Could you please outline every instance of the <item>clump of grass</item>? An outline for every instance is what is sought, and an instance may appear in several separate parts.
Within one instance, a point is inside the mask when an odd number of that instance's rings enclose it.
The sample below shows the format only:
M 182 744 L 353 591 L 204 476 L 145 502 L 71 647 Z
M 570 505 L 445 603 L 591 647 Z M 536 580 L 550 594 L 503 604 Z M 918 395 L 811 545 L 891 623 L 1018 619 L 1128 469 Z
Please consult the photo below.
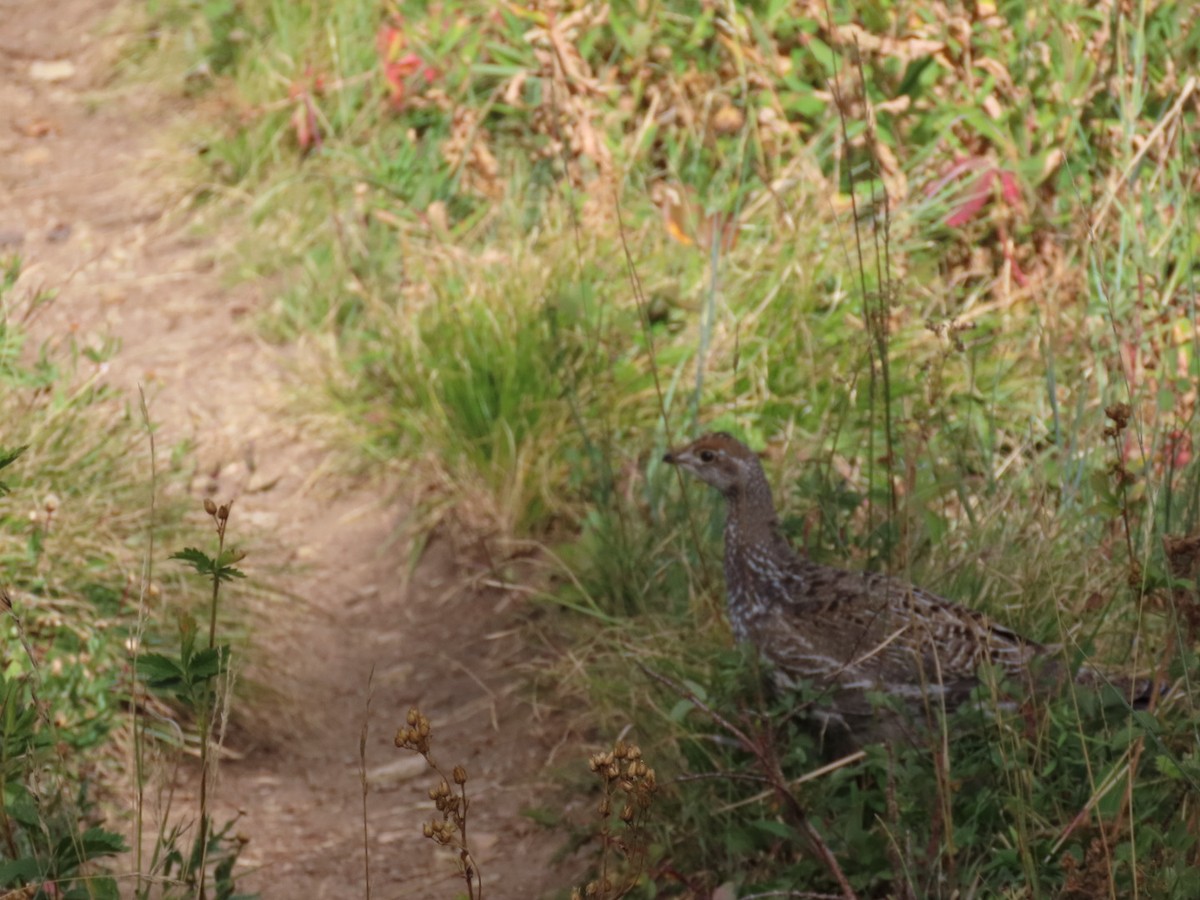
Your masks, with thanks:
M 182 506 L 161 489 L 183 481 L 182 452 L 171 453 L 172 465 L 161 472 L 145 402 L 140 419 L 102 383 L 102 366 L 111 347 L 69 347 L 64 351 L 28 347 L 23 326 L 46 298 L 20 295 L 18 259 L 7 260 L 0 288 L 0 442 L 0 461 L 5 477 L 0 490 L 1 642 L 4 646 L 0 695 L 4 724 L 0 731 L 0 846 L 0 890 L 23 896 L 116 897 L 119 871 L 131 873 L 134 896 L 229 896 L 235 886 L 231 868 L 240 844 L 225 828 L 209 828 L 207 810 L 199 811 L 205 835 L 188 843 L 185 826 L 162 809 L 148 858 L 143 851 L 146 794 L 153 784 L 150 763 L 165 745 L 182 753 L 188 715 L 215 722 L 212 683 L 229 657 L 216 644 L 215 604 L 209 619 L 209 647 L 199 640 L 195 619 L 185 611 L 178 616 L 177 654 L 144 652 L 168 642 L 179 579 L 169 572 L 157 578 L 153 560 L 159 541 L 175 541 L 182 530 Z M 133 786 L 133 809 L 117 786 L 127 777 Z M 194 566 L 208 557 L 191 550 L 183 555 Z M 223 532 L 228 510 L 210 511 Z M 169 702 L 148 695 L 147 686 L 162 692 Z
M 29 347 L 23 326 L 49 298 L 19 287 L 20 259 L 3 260 L 0 295 L 0 442 L 4 484 L 0 491 L 0 595 L 4 596 L 0 617 L 3 725 L 0 729 L 0 841 L 5 861 L 0 867 L 0 891 L 57 891 L 66 896 L 116 896 L 112 859 L 128 849 L 116 824 L 110 821 L 112 770 L 118 767 L 119 730 L 123 706 L 130 698 L 124 672 L 141 544 L 146 528 L 146 482 L 139 464 L 140 425 L 101 384 L 98 373 L 106 348 L 70 348 L 64 352 Z M 164 509 L 160 528 L 173 535 L 179 512 Z

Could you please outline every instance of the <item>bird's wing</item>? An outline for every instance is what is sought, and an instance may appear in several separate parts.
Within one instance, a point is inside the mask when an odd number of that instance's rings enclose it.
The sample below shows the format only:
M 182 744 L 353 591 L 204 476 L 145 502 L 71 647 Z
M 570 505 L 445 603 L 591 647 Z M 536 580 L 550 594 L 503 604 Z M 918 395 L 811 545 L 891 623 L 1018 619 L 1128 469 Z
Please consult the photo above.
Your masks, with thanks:
M 875 573 L 854 573 L 799 560 L 787 569 L 794 588 L 787 604 L 776 607 L 771 627 L 759 633 L 764 653 L 782 669 L 798 677 L 833 679 L 844 689 L 879 689 L 901 694 L 931 691 L 960 696 L 975 686 L 980 665 L 987 663 L 1012 678 L 1026 674 L 1029 662 L 1044 652 L 1042 647 L 981 614 L 893 578 Z

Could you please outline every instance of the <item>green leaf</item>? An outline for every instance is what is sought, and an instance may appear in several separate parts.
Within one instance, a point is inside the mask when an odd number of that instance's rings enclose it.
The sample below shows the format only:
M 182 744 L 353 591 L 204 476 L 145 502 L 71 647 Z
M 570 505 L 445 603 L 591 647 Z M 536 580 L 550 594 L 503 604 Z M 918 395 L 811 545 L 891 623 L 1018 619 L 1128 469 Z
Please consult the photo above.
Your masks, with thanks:
M 109 876 L 93 876 L 86 877 L 81 884 L 68 890 L 63 896 L 63 900 L 120 900 L 120 893 L 115 879 Z
M 162 654 L 151 653 L 142 655 L 138 658 L 136 667 L 138 673 L 150 686 L 158 688 L 174 686 L 182 682 L 184 673 L 182 668 L 178 661 Z
M 24 857 L 20 859 L 0 863 L 0 885 L 10 885 L 34 881 L 44 874 L 35 858 Z
M 182 562 L 193 567 L 197 574 L 204 576 L 211 576 L 215 570 L 214 561 L 199 549 L 190 547 L 171 555 L 170 559 Z
M 684 686 L 702 703 L 708 703 L 708 696 L 704 687 L 700 684 L 690 679 L 684 679 Z
M 1184 774 L 1178 763 L 1170 757 L 1160 754 L 1155 757 L 1155 765 L 1159 772 L 1167 777 L 1175 780 L 1179 780 L 1183 778 Z
M 237 548 L 231 548 L 222 552 L 218 560 L 218 576 L 223 582 L 235 578 L 246 578 L 245 574 L 239 570 L 233 567 L 230 563 L 238 562 L 246 556 L 245 552 Z
M 18 783 L 10 783 L 8 787 L 8 796 L 5 800 L 6 813 L 27 828 L 38 828 L 41 820 L 38 802 L 25 785 Z
M 672 708 L 669 713 L 668 717 L 670 721 L 677 723 L 684 721 L 688 714 L 694 707 L 693 701 L 687 699 L 680 699 Z
M 195 654 L 190 661 L 187 674 L 192 682 L 207 680 L 219 674 L 224 668 L 229 656 L 229 645 L 222 645 L 217 647 L 205 649 Z
M 191 614 L 186 612 L 180 612 L 178 619 L 178 623 L 180 635 L 180 661 L 181 667 L 186 668 L 189 661 L 193 654 L 198 630 L 197 622 Z
M 785 823 L 773 820 L 764 820 L 754 820 L 753 825 L 758 829 L 774 836 L 791 840 L 796 840 L 798 836 L 795 830 L 790 826 Z
M 60 839 L 54 851 L 55 869 L 59 876 L 72 872 L 85 862 L 101 857 L 119 854 L 128 849 L 122 837 L 95 825 L 81 835 L 68 834 Z
M 91 860 L 101 856 L 114 855 L 126 852 L 129 848 L 124 839 L 121 835 L 98 826 L 93 826 L 86 831 L 81 839 L 86 859 Z
M 22 455 L 27 448 L 27 445 L 23 445 L 15 448 L 0 448 L 0 469 L 3 469 L 12 464 L 18 458 Z
M 563 819 L 561 813 L 553 810 L 541 807 L 529 807 L 520 810 L 520 815 L 527 819 L 544 828 L 557 828 L 562 825 Z

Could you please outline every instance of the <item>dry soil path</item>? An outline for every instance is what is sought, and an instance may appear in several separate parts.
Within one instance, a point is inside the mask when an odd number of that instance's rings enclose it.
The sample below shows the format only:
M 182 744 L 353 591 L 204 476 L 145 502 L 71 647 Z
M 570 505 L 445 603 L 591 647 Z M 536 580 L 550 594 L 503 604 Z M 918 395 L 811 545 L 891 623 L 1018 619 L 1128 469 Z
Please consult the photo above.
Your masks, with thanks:
M 93 344 L 111 336 L 121 342 L 103 377 L 133 403 L 139 382 L 148 387 L 163 446 L 192 440 L 196 495 L 236 500 L 234 521 L 255 547 L 244 567 L 269 573 L 292 593 L 258 605 L 259 644 L 279 649 L 273 665 L 249 664 L 280 698 L 250 705 L 230 743 L 239 757 L 222 763 L 215 793 L 222 813 L 243 812 L 237 830 L 248 837 L 240 886 L 270 899 L 364 897 L 358 751 L 369 672 L 375 670 L 367 765 L 372 771 L 369 824 L 375 898 L 454 897 L 453 863 L 418 832 L 430 812 L 427 776 L 390 742 L 409 705 L 418 701 L 436 723 L 441 762 L 466 764 L 474 789 L 474 837 L 490 898 L 532 898 L 571 881 L 548 866 L 557 844 L 520 815 L 521 808 L 547 800 L 539 780 L 557 734 L 518 698 L 519 682 L 511 667 L 523 654 L 505 598 L 453 589 L 471 565 L 435 541 L 406 590 L 402 585 L 408 550 L 398 538 L 402 516 L 387 485 L 348 484 L 333 473 L 319 445 L 289 421 L 284 401 L 296 380 L 294 358 L 259 341 L 245 321 L 267 288 L 223 288 L 219 242 L 248 239 L 246 234 L 199 236 L 188 228 L 185 198 L 166 183 L 175 163 L 171 137 L 193 112 L 174 86 L 139 85 L 114 77 L 114 63 L 129 43 L 137 15 L 117 0 L 0 0 L 0 253 L 19 252 L 25 261 L 22 290 L 53 289 L 58 297 L 33 324 L 39 340 Z

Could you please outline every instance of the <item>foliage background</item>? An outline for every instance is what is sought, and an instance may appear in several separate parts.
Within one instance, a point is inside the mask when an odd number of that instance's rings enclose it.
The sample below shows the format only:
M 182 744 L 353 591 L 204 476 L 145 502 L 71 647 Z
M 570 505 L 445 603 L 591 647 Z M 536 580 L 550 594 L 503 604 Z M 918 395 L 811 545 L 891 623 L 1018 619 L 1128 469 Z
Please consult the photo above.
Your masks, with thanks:
M 144 67 L 160 67 L 212 109 L 195 175 L 200 213 L 253 235 L 232 265 L 238 278 L 270 278 L 282 287 L 257 323 L 267 336 L 306 347 L 315 385 L 306 405 L 355 464 L 390 468 L 436 485 L 426 515 L 541 547 L 535 568 L 497 564 L 536 596 L 572 659 L 543 672 L 598 736 L 631 725 L 670 784 L 638 891 L 649 897 L 833 889 L 771 800 L 742 778 L 755 761 L 688 700 L 640 674 L 642 666 L 688 685 L 693 697 L 743 723 L 772 748 L 855 889 L 866 895 L 1195 896 L 1196 876 L 1194 658 L 1196 611 L 1196 273 L 1195 180 L 1197 8 L 1181 2 L 861 2 L 387 3 L 151 0 Z M 895 571 L 1077 656 L 1181 681 L 1180 698 L 1161 720 L 1073 696 L 1020 716 L 948 725 L 974 737 L 909 751 L 877 749 L 818 778 L 824 750 L 756 688 L 753 661 L 731 647 L 722 609 L 716 500 L 679 484 L 658 463 L 666 446 L 708 428 L 728 428 L 763 450 L 793 538 L 819 559 Z
M 1184 539 L 1197 524 L 1194 179 L 1196 10 L 1181 3 L 973 3 L 641 2 L 601 3 L 265 4 L 168 5 L 161 14 L 200 48 L 193 81 L 229 104 L 206 145 L 207 201 L 223 215 L 238 210 L 262 241 L 240 261 L 245 277 L 284 274 L 287 286 L 261 317 L 266 333 L 307 344 L 320 362 L 330 432 L 378 464 L 419 472 L 442 487 L 428 514 L 541 543 L 543 573 L 534 581 L 586 665 L 564 667 L 562 691 L 579 696 L 591 727 L 632 722 L 672 774 L 752 769 L 693 706 L 636 673 L 638 665 L 673 674 L 721 709 L 761 724 L 794 778 L 818 766 L 821 751 L 753 689 L 721 618 L 717 502 L 674 481 L 657 462 L 666 446 L 702 429 L 728 428 L 763 450 L 795 540 L 820 559 L 894 570 L 1082 657 L 1183 678 L 1193 665 L 1196 566 Z M 857 889 L 869 894 L 1185 895 L 1193 889 L 1194 720 L 1188 710 L 1160 723 L 1074 697 L 1022 721 L 1000 717 L 979 741 L 877 753 L 798 788 Z M 647 895 L 830 887 L 770 804 L 733 778 L 679 781 L 641 888 Z

